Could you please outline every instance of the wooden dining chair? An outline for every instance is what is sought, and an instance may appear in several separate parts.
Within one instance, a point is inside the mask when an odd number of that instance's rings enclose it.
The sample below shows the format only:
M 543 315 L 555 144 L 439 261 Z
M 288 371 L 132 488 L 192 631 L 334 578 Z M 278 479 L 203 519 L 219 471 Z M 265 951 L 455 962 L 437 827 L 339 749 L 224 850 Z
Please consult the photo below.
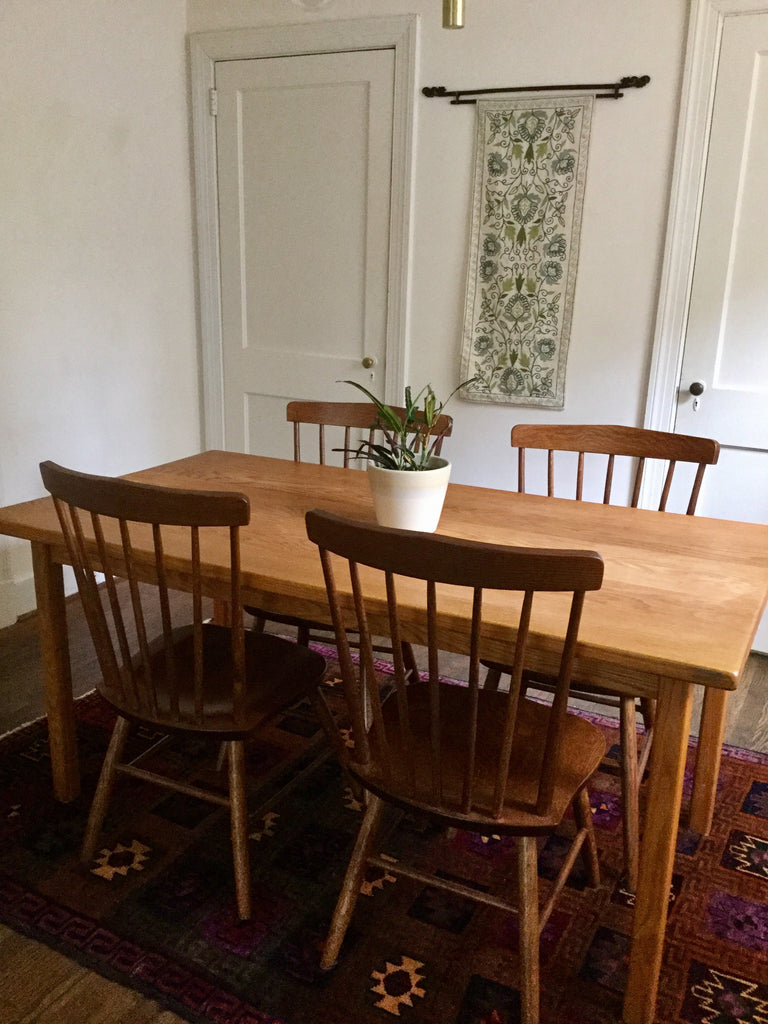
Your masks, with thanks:
M 520 916 L 520 987 L 523 1024 L 539 1021 L 539 937 L 582 846 L 592 884 L 599 885 L 599 866 L 586 785 L 604 755 L 605 740 L 595 724 L 567 712 L 569 685 L 585 594 L 602 585 L 603 561 L 597 552 L 516 548 L 370 525 L 316 510 L 306 513 L 307 536 L 318 545 L 336 634 L 344 693 L 350 710 L 353 745 L 346 767 L 369 797 L 322 955 L 321 965 L 326 970 L 336 963 L 368 864 Z M 387 804 L 421 813 L 438 824 L 484 835 L 518 836 L 518 895 L 517 908 L 502 894 L 490 893 L 428 873 L 399 859 L 383 858 L 375 839 Z M 514 634 L 508 657 L 514 668 L 510 688 L 506 692 L 484 690 L 479 679 L 485 590 L 518 592 L 519 611 L 509 625 Z M 552 706 L 526 699 L 521 692 L 529 632 L 534 629 L 540 600 L 549 614 L 561 615 L 562 647 L 551 655 L 557 665 L 558 693 Z M 450 629 L 450 613 L 459 600 L 472 610 L 468 685 L 448 683 L 440 676 L 441 629 Z M 572 805 L 577 825 L 575 840 L 543 909 L 539 912 L 536 839 L 554 833 Z M 395 653 L 393 691 L 385 700 L 374 680 L 371 632 L 387 629 Z M 426 639 L 429 668 L 427 681 L 410 672 L 398 653 L 408 605 L 408 624 Z M 360 632 L 363 672 L 353 664 L 346 635 L 352 626 Z
M 546 470 L 546 494 L 584 500 L 591 486 L 604 504 L 622 504 L 638 507 L 645 470 L 652 459 L 667 463 L 655 508 L 659 511 L 666 512 L 673 492 L 687 515 L 694 515 L 706 467 L 718 463 L 719 443 L 706 438 L 618 425 L 516 424 L 512 429 L 511 443 L 518 453 L 518 492 L 527 492 L 528 451 L 546 452 L 546 466 L 536 465 L 542 484 Z M 572 696 L 597 704 L 617 708 L 619 712 L 624 846 L 627 887 L 634 891 L 637 886 L 639 863 L 639 788 L 649 757 L 653 733 L 653 706 L 650 701 L 591 685 L 588 680 L 574 680 L 571 689 Z M 510 669 L 497 663 L 485 662 L 489 670 L 485 684 L 490 688 L 497 687 L 501 676 Z M 527 682 L 540 690 L 552 692 L 552 681 L 542 674 L 530 673 Z M 614 477 L 617 459 L 624 461 L 629 472 L 623 476 L 621 493 Z M 645 738 L 640 747 L 637 730 L 637 703 L 645 720 Z M 561 479 L 569 480 L 569 486 L 560 488 Z
M 102 674 L 96 689 L 118 714 L 93 800 L 82 849 L 82 861 L 92 860 L 118 773 L 125 774 L 230 808 L 237 910 L 241 919 L 250 918 L 248 832 L 244 741 L 296 701 L 309 695 L 314 699 L 327 666 L 319 654 L 279 638 L 244 630 L 242 613 L 226 628 L 203 620 L 203 596 L 225 599 L 233 609 L 241 609 L 240 530 L 250 522 L 249 498 L 240 493 L 188 491 L 81 473 L 45 461 L 40 467 L 44 485 L 53 496 Z M 212 737 L 227 744 L 229 787 L 227 796 L 176 780 L 139 765 L 153 753 L 155 746 L 128 763 L 122 756 L 133 723 L 142 723 L 166 734 L 186 733 Z M 203 594 L 203 568 L 212 551 L 225 554 L 230 566 L 222 574 L 214 594 Z M 192 593 L 191 611 L 180 612 L 171 597 L 176 575 L 184 575 L 184 590 Z M 119 581 L 127 581 L 131 600 L 120 600 Z M 161 623 L 159 635 L 149 636 L 151 623 Z
M 293 424 L 294 461 L 302 461 L 301 448 L 302 426 L 316 428 L 317 460 L 320 464 L 326 464 L 329 452 L 326 443 L 326 428 L 343 428 L 343 435 L 339 436 L 341 449 L 331 449 L 340 455 L 343 466 L 348 469 L 355 462 L 354 455 L 361 437 L 373 443 L 378 429 L 378 410 L 373 402 L 332 402 L 290 401 L 287 406 L 286 412 L 287 420 Z M 414 424 L 416 450 L 429 438 L 437 438 L 434 454 L 440 455 L 444 438 L 450 436 L 452 431 L 452 418 L 446 414 L 441 414 L 428 432 Z M 401 417 L 405 416 L 405 408 L 393 406 L 393 410 Z M 417 422 L 423 422 L 423 411 L 417 410 Z
M 314 432 L 318 463 L 324 465 L 335 452 L 344 468 L 353 468 L 353 456 L 362 433 L 364 439 L 374 442 L 378 429 L 378 410 L 373 402 L 322 402 L 297 400 L 289 402 L 286 409 L 286 420 L 293 424 L 294 462 L 302 462 L 302 426 Z M 268 621 L 295 627 L 298 642 L 307 646 L 312 638 L 327 642 L 333 642 L 333 629 L 329 622 L 305 619 L 246 605 L 246 611 L 255 618 L 256 629 L 263 630 Z M 420 434 L 416 441 L 416 449 L 429 438 L 437 438 L 434 454 L 440 455 L 444 438 L 451 436 L 453 422 L 449 415 L 441 414 L 426 434 L 414 424 L 414 433 Z M 342 450 L 327 445 L 330 432 L 325 428 L 343 428 L 343 433 L 336 436 Z M 416 665 L 411 647 L 406 647 L 405 656 L 414 670 Z M 381 653 L 390 653 L 389 645 L 376 645 Z M 402 418 L 405 414 L 405 408 L 392 407 Z M 417 409 L 417 422 L 423 421 L 423 412 Z

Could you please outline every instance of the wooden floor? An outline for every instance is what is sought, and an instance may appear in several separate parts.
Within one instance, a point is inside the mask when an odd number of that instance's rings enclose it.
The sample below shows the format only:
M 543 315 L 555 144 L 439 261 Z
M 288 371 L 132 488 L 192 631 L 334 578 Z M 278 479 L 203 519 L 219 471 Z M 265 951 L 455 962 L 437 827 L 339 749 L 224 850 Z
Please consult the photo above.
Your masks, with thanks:
M 184 1024 L 183 1019 L 161 1009 L 156 1003 L 88 971 L 42 945 L 0 926 L 0 959 L 3 981 L 0 987 L 0 1023 L 9 1024 L 128 1024 Z M 44 712 L 40 683 L 40 661 L 36 617 L 32 614 L 0 632 L 0 735 L 40 717 Z M 726 743 L 768 753 L 768 655 L 751 655 L 740 690 L 730 697 Z M 77 597 L 67 601 L 73 688 L 78 695 L 92 690 L 98 673 L 95 656 Z M 457 658 L 449 672 L 457 677 L 463 677 L 464 659 Z
M 0 1020 L 5 1024 L 186 1024 L 183 1019 L 163 1009 L 156 1003 L 131 990 L 89 971 L 49 948 L 0 925 L 0 958 L 2 982 L 0 986 Z
M 188 1024 L 184 1020 L 137 993 L 84 968 L 42 944 L 0 926 L 0 1024 L 166 1024 Z M 41 667 L 36 618 L 33 614 L 0 631 L 0 735 L 38 718 L 44 713 L 40 681 Z M 74 693 L 80 695 L 93 689 L 98 675 L 97 661 L 78 598 L 73 596 L 67 603 Z

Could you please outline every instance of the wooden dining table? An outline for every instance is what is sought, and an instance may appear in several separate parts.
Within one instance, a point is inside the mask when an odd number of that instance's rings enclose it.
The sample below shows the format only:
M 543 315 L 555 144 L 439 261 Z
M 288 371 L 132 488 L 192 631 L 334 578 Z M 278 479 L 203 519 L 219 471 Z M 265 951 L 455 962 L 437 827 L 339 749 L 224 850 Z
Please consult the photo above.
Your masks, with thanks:
M 656 716 L 624 1012 L 625 1024 L 651 1024 L 654 1016 L 695 686 L 704 687 L 704 702 L 689 826 L 705 833 L 711 824 L 728 692 L 737 689 L 768 595 L 768 526 L 557 499 L 494 489 L 451 484 L 437 532 L 512 546 L 597 549 L 605 561 L 604 587 L 586 597 L 575 674 L 620 691 L 657 699 Z M 324 583 L 317 551 L 305 536 L 304 513 L 315 506 L 368 521 L 374 518 L 365 472 L 219 451 L 210 451 L 129 475 L 132 479 L 188 489 L 243 491 L 251 501 L 251 523 L 240 533 L 244 603 L 322 621 L 328 617 Z M 59 800 L 73 800 L 80 791 L 74 709 L 67 637 L 63 566 L 69 562 L 51 499 L 44 498 L 0 509 L 0 533 L 29 540 L 32 544 L 54 788 Z M 504 595 L 496 595 L 483 655 L 502 658 L 515 632 Z M 545 605 L 528 642 L 534 666 L 547 667 L 555 645 L 555 607 L 550 621 Z M 441 625 L 441 647 L 459 653 L 467 651 L 470 610 L 457 603 Z M 226 601 L 225 544 L 203 549 L 206 594 Z M 404 640 L 423 640 L 423 610 L 415 601 L 404 623 Z M 186 590 L 185 564 L 180 557 L 170 571 L 176 586 Z

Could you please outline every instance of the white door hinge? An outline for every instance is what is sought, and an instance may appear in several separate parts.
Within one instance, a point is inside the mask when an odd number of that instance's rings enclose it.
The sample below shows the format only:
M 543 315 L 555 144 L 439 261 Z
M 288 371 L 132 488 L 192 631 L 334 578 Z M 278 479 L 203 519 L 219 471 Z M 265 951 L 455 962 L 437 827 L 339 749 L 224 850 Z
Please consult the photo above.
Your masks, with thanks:
M 218 115 L 218 95 L 215 87 L 211 87 L 209 90 L 209 114 L 214 117 Z

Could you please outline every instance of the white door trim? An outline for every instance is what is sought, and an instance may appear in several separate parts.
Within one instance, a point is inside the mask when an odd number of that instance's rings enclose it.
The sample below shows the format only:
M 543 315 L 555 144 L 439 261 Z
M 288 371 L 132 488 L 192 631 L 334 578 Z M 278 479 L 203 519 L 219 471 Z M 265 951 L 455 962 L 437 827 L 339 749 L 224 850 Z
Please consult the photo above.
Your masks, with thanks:
M 674 167 L 658 311 L 646 408 L 645 426 L 652 429 L 674 430 L 677 390 L 681 368 L 689 308 L 706 164 L 723 27 L 726 18 L 768 11 L 767 0 L 692 0 Z
M 385 394 L 390 401 L 401 395 L 405 382 L 407 323 L 408 256 L 410 244 L 415 82 L 418 37 L 418 15 L 398 16 L 190 34 L 189 40 L 198 253 L 199 294 L 202 349 L 204 444 L 208 448 L 224 447 L 224 412 L 223 363 L 219 261 L 215 120 L 210 111 L 210 90 L 214 87 L 216 61 L 381 48 L 395 49 L 395 70 L 386 357 Z

